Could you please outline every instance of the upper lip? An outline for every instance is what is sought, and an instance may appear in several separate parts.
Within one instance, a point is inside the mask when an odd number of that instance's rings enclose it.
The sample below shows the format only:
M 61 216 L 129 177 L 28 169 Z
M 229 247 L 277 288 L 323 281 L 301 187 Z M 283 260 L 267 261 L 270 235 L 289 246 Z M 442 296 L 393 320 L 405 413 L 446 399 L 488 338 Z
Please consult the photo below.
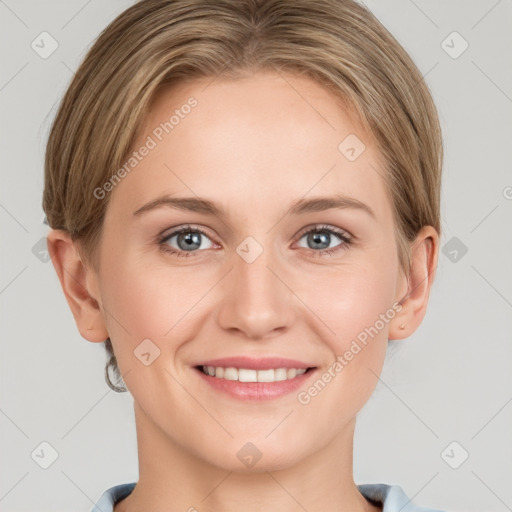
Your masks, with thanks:
M 229 357 L 204 361 L 200 362 L 195 366 L 230 367 L 248 369 L 261 370 L 283 368 L 287 368 L 306 369 L 314 367 L 313 365 L 297 360 L 276 357 L 258 358 L 253 358 L 245 356 L 237 356 L 233 357 Z

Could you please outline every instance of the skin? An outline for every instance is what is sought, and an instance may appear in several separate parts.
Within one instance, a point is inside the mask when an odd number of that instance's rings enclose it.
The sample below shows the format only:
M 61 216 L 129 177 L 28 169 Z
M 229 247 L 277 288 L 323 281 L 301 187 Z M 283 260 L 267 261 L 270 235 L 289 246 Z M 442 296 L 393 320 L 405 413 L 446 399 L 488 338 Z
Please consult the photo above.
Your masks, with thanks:
M 47 246 L 81 336 L 92 342 L 102 342 L 110 335 L 125 384 L 133 396 L 139 451 L 139 480 L 132 494 L 115 506 L 115 512 L 189 510 L 191 506 L 202 511 L 376 511 L 382 508 L 369 503 L 358 491 L 353 479 L 353 439 L 356 416 L 373 392 L 384 361 L 388 340 L 409 337 L 424 318 L 437 263 L 439 236 L 433 227 L 424 226 L 412 246 L 412 272 L 405 276 L 399 265 L 390 197 L 382 178 L 383 164 L 370 136 L 351 120 L 334 96 L 309 78 L 261 72 L 236 81 L 203 79 L 181 84 L 160 93 L 133 148 L 139 148 L 154 129 L 192 96 L 199 104 L 114 188 L 106 213 L 99 251 L 99 267 L 95 270 L 80 259 L 77 246 L 64 231 L 50 230 Z M 243 402 L 224 395 L 206 385 L 192 366 L 202 360 L 238 355 L 289 357 L 317 366 L 317 377 L 328 370 L 356 337 L 402 299 L 402 308 L 308 405 L 298 403 L 297 392 L 266 402 Z M 225 210 L 224 216 L 183 211 L 165 206 L 134 217 L 133 212 L 165 192 L 174 197 L 206 197 Z M 208 232 L 192 256 L 181 257 L 161 251 L 157 235 L 188 224 Z M 291 215 L 286 212 L 293 201 L 331 195 L 335 192 L 360 200 L 373 210 L 375 217 L 356 207 Z M 342 249 L 326 256 L 303 231 L 324 224 L 352 235 L 350 246 L 331 233 L 325 245 Z M 367 149 L 352 163 L 337 148 L 348 134 L 356 134 Z M 147 367 L 134 356 L 134 350 L 147 337 L 160 349 L 160 355 Z M 250 235 L 263 247 L 263 253 L 249 264 L 235 250 Z M 236 453 L 249 441 L 263 454 L 251 469 L 242 464 Z M 185 252 L 187 245 L 176 236 L 162 243 Z

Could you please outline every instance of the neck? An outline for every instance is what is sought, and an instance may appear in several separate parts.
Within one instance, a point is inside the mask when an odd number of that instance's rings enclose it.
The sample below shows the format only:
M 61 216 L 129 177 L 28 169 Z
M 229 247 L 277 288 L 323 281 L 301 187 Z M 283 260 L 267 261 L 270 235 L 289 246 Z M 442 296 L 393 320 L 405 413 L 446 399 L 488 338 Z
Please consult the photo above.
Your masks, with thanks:
M 201 454 L 194 454 L 187 451 L 167 436 L 135 405 L 139 462 L 139 481 L 131 494 L 115 506 L 115 512 L 133 512 L 141 510 L 151 510 L 155 512 L 185 511 L 192 512 L 233 512 L 241 510 L 252 512 L 264 510 L 286 512 L 376 512 L 382 509 L 370 504 L 359 492 L 353 480 L 353 439 L 355 420 L 328 445 L 319 452 L 310 454 L 292 467 L 256 471 L 257 466 L 249 472 L 237 472 L 215 466 L 201 458 Z

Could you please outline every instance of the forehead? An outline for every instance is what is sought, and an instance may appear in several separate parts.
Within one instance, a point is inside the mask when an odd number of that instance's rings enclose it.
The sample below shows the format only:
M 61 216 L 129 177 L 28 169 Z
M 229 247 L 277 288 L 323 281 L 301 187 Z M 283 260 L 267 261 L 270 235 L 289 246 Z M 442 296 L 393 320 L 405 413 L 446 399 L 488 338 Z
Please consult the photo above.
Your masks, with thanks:
M 132 211 L 161 194 L 207 197 L 225 205 L 226 210 L 244 212 L 256 209 L 280 209 L 298 198 L 338 193 L 352 196 L 372 206 L 378 216 L 389 216 L 389 195 L 383 179 L 383 164 L 371 138 L 346 112 L 338 98 L 310 78 L 272 73 L 260 73 L 244 78 L 230 80 L 210 77 L 182 83 L 161 91 L 155 99 L 132 150 L 136 151 L 145 146 L 152 147 L 115 188 L 112 199 L 113 207 Z

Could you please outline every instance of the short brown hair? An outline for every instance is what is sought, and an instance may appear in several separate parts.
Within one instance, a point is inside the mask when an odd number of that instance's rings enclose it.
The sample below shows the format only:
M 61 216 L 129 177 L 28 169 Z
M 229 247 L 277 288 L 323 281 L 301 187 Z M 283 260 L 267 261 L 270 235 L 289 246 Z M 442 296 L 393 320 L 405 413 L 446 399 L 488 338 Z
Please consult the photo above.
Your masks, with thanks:
M 373 138 L 382 156 L 396 224 L 396 239 L 401 267 L 408 273 L 410 265 L 410 244 L 424 225 L 431 225 L 440 233 L 440 191 L 443 154 L 441 130 L 434 102 L 421 74 L 405 50 L 367 8 L 352 0 L 141 0 L 118 16 L 98 37 L 78 69 L 59 107 L 47 142 L 43 207 L 50 227 L 67 231 L 78 244 L 84 262 L 97 268 L 97 251 L 109 195 L 102 200 L 96 198 L 94 190 L 103 185 L 124 162 L 158 90 L 176 82 L 211 76 L 234 78 L 265 70 L 289 72 L 312 78 L 333 92 Z M 126 391 L 110 382 L 109 367 L 120 376 L 111 342 L 107 339 L 105 345 L 109 358 L 105 371 L 108 386 L 117 391 Z

